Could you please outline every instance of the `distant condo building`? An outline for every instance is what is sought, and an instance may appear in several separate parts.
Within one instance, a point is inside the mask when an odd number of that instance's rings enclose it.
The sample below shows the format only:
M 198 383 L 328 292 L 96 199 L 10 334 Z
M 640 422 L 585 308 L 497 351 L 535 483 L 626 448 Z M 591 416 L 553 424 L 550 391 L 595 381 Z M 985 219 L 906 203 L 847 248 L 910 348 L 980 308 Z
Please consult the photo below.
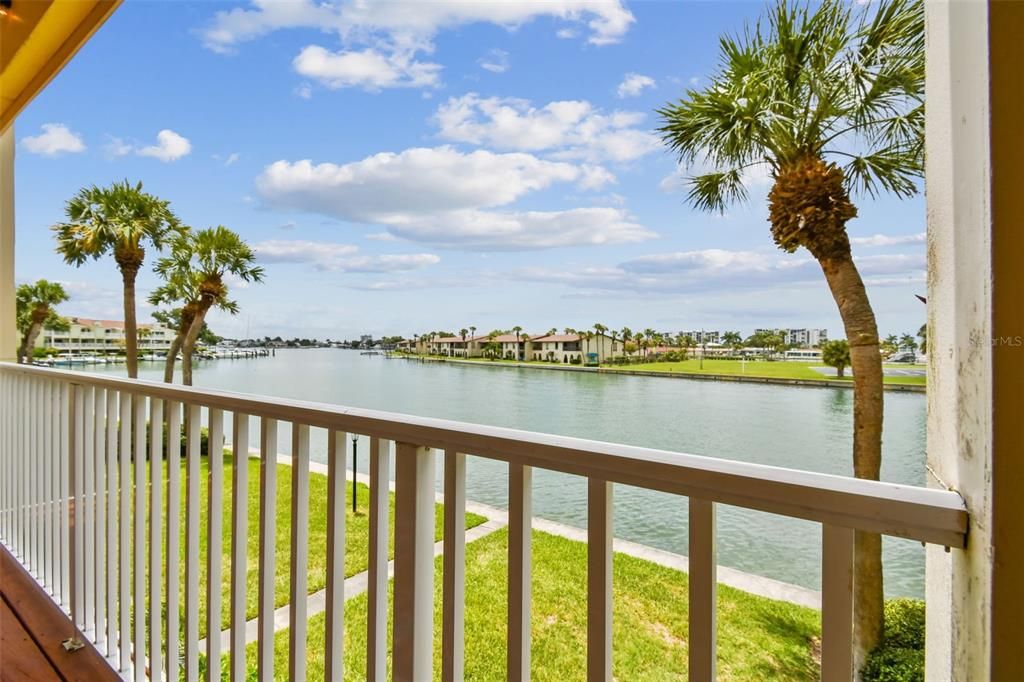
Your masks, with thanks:
M 36 341 L 36 348 L 53 348 L 62 352 L 116 352 L 125 350 L 125 334 L 123 321 L 102 320 L 69 317 L 70 326 L 67 331 L 42 330 Z M 169 349 L 175 334 L 174 330 L 159 324 L 138 324 L 138 347 L 140 351 L 165 351 Z
M 800 347 L 815 348 L 828 341 L 828 334 L 826 329 L 755 329 L 754 334 L 765 333 L 781 333 L 786 344 L 793 347 Z
M 691 338 L 695 344 L 699 345 L 708 344 L 717 344 L 721 343 L 721 332 L 714 330 L 695 330 L 693 331 L 679 331 L 678 335 Z

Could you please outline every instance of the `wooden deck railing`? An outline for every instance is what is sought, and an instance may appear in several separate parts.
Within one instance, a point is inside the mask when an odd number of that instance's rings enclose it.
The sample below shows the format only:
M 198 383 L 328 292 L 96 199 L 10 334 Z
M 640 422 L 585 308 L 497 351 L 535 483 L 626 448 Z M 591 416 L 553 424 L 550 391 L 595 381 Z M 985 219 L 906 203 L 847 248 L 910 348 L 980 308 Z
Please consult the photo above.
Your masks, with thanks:
M 621 483 L 689 497 L 689 671 L 692 681 L 715 678 L 715 504 L 728 504 L 822 523 L 822 680 L 851 679 L 853 531 L 862 530 L 958 548 L 966 542 L 967 515 L 961 498 L 954 492 L 883 483 L 586 440 L 329 405 L 0 363 L 0 539 L 65 609 L 74 623 L 124 676 L 140 680 L 174 674 L 181 650 L 186 680 L 199 679 L 199 575 L 218 576 L 207 582 L 207 633 L 220 632 L 222 527 L 231 524 L 230 665 L 231 679 L 245 679 L 245 554 L 248 523 L 259 524 L 258 678 L 273 678 L 277 423 L 290 422 L 292 463 L 289 664 L 290 679 L 305 679 L 310 430 L 326 430 L 329 499 L 325 673 L 328 680 L 342 680 L 345 522 L 345 434 L 370 437 L 369 582 L 367 636 L 367 679 L 386 677 L 389 453 L 394 445 L 396 498 L 392 666 L 395 680 L 428 680 L 433 678 L 433 623 L 435 452 L 443 453 L 445 515 L 443 557 L 442 680 L 461 680 L 463 665 L 465 456 L 472 455 L 509 463 L 508 679 L 530 679 L 532 469 L 543 468 L 588 478 L 587 680 L 611 680 L 613 483 Z M 221 444 L 228 414 L 236 462 L 249 456 L 249 420 L 259 421 L 259 517 L 247 518 L 248 467 L 234 465 L 230 519 L 223 519 L 223 448 L 210 447 L 207 481 L 208 521 L 206 563 L 200 566 L 200 424 L 208 424 L 210 444 Z M 185 546 L 180 545 L 181 457 L 185 462 Z M 162 428 L 174 445 L 185 424 L 184 447 L 169 447 L 164 481 Z M 220 637 L 207 635 L 205 655 L 213 662 L 222 656 Z M 156 602 L 166 595 L 166 634 L 158 607 L 143 617 L 149 595 Z M 184 636 L 179 643 L 180 579 L 184 566 Z

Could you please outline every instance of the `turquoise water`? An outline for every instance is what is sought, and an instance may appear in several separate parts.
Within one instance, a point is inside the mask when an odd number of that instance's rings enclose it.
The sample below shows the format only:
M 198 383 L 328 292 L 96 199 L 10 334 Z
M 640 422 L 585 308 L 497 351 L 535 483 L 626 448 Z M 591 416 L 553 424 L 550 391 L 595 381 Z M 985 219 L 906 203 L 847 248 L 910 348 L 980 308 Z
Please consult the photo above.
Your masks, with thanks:
M 218 360 L 200 364 L 193 377 L 196 385 L 551 433 L 842 475 L 851 474 L 852 392 L 847 389 L 813 388 L 544 371 L 501 366 L 468 366 L 391 360 L 338 349 L 278 350 L 276 357 L 244 360 Z M 718 563 L 813 589 L 820 588 L 820 527 L 810 522 L 718 505 Z M 685 555 L 687 539 L 686 498 L 619 485 L 615 487 L 615 536 Z M 925 453 L 925 396 L 914 393 L 886 394 L 882 478 L 892 482 L 923 485 Z M 583 478 L 539 470 L 534 472 L 534 515 L 583 528 L 586 524 L 586 484 Z M 924 551 L 919 543 L 885 538 L 885 590 L 888 596 L 924 596 Z M 507 466 L 496 462 L 470 457 L 467 464 L 467 498 L 500 507 L 507 506 Z M 162 365 L 143 363 L 139 378 L 161 380 Z M 323 434 L 313 434 L 312 458 L 323 462 L 325 447 Z M 360 439 L 358 469 L 366 471 L 368 443 Z M 287 451 L 290 438 L 286 425 L 281 425 L 281 451 Z M 94 370 L 123 375 L 123 365 Z

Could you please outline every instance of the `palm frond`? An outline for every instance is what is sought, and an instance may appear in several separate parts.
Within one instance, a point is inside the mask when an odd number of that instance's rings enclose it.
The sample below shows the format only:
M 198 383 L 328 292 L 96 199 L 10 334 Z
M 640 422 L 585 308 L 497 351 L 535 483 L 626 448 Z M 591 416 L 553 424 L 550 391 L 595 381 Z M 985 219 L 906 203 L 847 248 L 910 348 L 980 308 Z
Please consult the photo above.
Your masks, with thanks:
M 741 169 L 732 169 L 699 175 L 688 179 L 688 201 L 698 209 L 723 213 L 729 204 L 748 200 L 748 193 L 743 181 L 743 174 Z

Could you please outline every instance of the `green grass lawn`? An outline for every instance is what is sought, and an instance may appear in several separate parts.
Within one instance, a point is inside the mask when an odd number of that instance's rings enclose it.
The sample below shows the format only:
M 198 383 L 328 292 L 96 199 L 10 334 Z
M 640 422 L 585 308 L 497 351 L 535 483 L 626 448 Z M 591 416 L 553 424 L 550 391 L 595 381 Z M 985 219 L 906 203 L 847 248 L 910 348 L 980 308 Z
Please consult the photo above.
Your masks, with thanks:
M 824 366 L 819 362 L 806 363 L 802 362 L 754 360 L 745 361 L 720 359 L 705 359 L 702 367 L 699 359 L 690 358 L 684 361 L 648 363 L 624 366 L 612 365 L 603 365 L 601 369 L 628 371 L 632 370 L 698 374 L 711 374 L 822 381 L 836 378 L 821 373 L 812 368 Z M 913 384 L 924 385 L 926 381 L 925 377 L 901 376 L 886 376 L 884 382 L 894 384 Z M 906 365 L 893 365 L 893 367 L 906 367 Z M 844 380 L 853 380 L 849 375 Z
M 327 476 L 310 472 L 308 590 L 310 594 L 326 588 L 327 488 Z M 277 464 L 277 484 L 275 562 L 275 607 L 288 604 L 290 577 L 289 569 L 291 522 L 291 466 Z M 351 507 L 351 481 L 346 487 L 345 576 L 351 576 L 368 569 L 369 505 L 369 488 L 363 484 L 357 484 L 357 505 L 360 513 L 354 514 Z M 259 496 L 260 460 L 248 459 L 248 484 L 247 600 L 247 620 L 257 616 L 259 536 Z M 221 629 L 226 629 L 230 623 L 231 530 L 231 506 L 233 458 L 225 453 L 221 583 L 223 587 Z M 200 514 L 200 542 L 199 637 L 204 638 L 207 633 L 206 564 L 208 551 L 207 532 L 207 489 L 208 457 L 201 459 Z M 181 633 L 184 634 L 186 518 L 186 477 L 184 461 L 182 468 L 180 588 L 181 606 L 180 613 Z M 443 531 L 443 507 L 435 504 L 435 538 L 440 541 Z M 394 496 L 390 495 L 389 556 L 393 556 Z M 470 528 L 485 522 L 485 518 L 475 514 L 466 514 L 466 527 Z M 164 624 L 166 628 L 166 589 L 162 588 L 161 599 Z M 167 530 L 165 506 L 162 532 L 166 542 Z M 162 485 L 166 485 L 167 466 L 165 461 Z M 147 556 L 149 551 L 147 526 Z
M 686 678 L 688 627 L 686 574 L 629 556 L 614 555 L 614 618 L 613 674 L 618 680 L 671 680 Z M 819 673 L 815 650 L 820 632 L 820 617 L 817 611 L 752 595 L 720 585 L 718 593 L 718 678 L 722 680 L 814 680 Z M 586 668 L 586 545 L 537 531 L 533 532 L 532 679 L 558 681 L 583 679 Z M 466 546 L 465 676 L 466 680 L 500 680 L 506 677 L 507 530 L 503 529 Z M 345 602 L 345 680 L 365 680 L 367 597 L 364 593 Z M 322 613 L 310 619 L 306 651 L 309 680 L 324 679 L 324 617 Z M 439 679 L 441 666 L 441 588 L 442 558 L 435 560 L 435 632 L 434 661 L 435 679 Z M 280 631 L 275 638 L 275 680 L 287 677 L 288 631 Z M 250 679 L 255 679 L 256 644 L 250 644 L 246 651 Z

